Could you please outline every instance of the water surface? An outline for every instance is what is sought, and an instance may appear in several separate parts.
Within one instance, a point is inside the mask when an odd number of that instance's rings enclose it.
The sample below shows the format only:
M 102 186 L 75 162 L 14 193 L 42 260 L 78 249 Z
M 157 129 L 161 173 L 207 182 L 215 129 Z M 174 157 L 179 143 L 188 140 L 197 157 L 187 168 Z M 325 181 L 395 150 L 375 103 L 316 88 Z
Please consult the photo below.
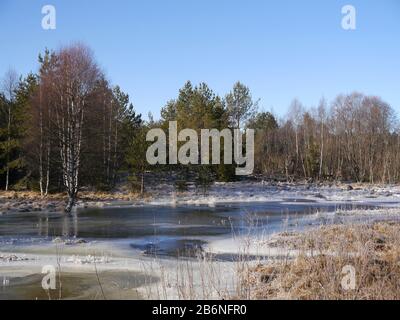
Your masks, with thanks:
M 300 228 L 315 222 L 315 213 L 328 214 L 338 209 L 357 209 L 378 208 L 376 204 L 361 204 L 348 202 L 336 203 L 320 203 L 315 201 L 294 199 L 286 199 L 282 201 L 275 201 L 259 203 L 241 203 L 223 204 L 212 207 L 208 206 L 125 206 L 95 209 L 82 209 L 71 217 L 58 213 L 19 213 L 0 216 L 0 244 L 24 245 L 35 244 L 39 242 L 49 242 L 58 237 L 74 239 L 78 238 L 87 241 L 104 241 L 126 243 L 133 249 L 139 249 L 145 254 L 153 254 L 175 256 L 187 251 L 194 251 L 204 245 L 209 239 L 225 237 L 253 232 L 272 233 L 288 227 Z M 337 217 L 333 216 L 331 222 L 337 222 Z

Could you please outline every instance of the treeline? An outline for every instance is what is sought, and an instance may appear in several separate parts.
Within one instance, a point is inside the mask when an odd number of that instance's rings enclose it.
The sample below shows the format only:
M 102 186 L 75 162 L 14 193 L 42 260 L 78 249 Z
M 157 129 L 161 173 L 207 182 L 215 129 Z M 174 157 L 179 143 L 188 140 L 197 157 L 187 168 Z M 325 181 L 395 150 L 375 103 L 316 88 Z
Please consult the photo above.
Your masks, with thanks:
M 146 173 L 175 175 L 177 189 L 186 189 L 188 181 L 195 181 L 198 187 L 205 190 L 214 181 L 230 181 L 235 179 L 235 165 L 149 166 L 146 159 L 146 151 L 149 145 L 145 136 L 150 128 L 168 129 L 169 121 L 178 121 L 178 129 L 191 128 L 199 131 L 203 129 L 255 129 L 255 173 L 271 179 L 290 181 L 298 179 L 319 180 L 348 180 L 364 182 L 398 182 L 400 165 L 399 156 L 400 136 L 394 112 L 390 106 L 379 98 L 367 96 L 357 93 L 339 96 L 329 104 L 322 99 L 317 107 L 305 108 L 299 101 L 294 100 L 286 117 L 279 120 L 272 112 L 259 111 L 259 101 L 253 100 L 249 87 L 237 82 L 231 92 L 224 96 L 218 96 L 205 83 L 195 86 L 188 81 L 180 91 L 177 98 L 168 102 L 161 112 L 161 120 L 154 121 L 152 117 L 146 122 L 136 113 L 128 95 L 117 86 L 112 86 L 93 58 L 91 51 L 83 45 L 73 45 L 54 52 L 46 50 L 39 58 L 39 72 L 22 78 L 11 71 L 7 72 L 2 81 L 0 96 L 0 188 L 7 190 L 31 189 L 40 191 L 43 196 L 51 192 L 67 191 L 69 200 L 66 206 L 68 212 L 74 204 L 78 191 L 85 187 L 100 190 L 113 190 L 127 176 L 131 186 L 144 192 Z M 223 143 L 221 143 L 221 158 L 223 153 Z
M 272 113 L 258 110 L 258 101 L 253 101 L 249 88 L 240 83 L 235 84 L 233 90 L 223 98 L 216 96 L 204 83 L 194 88 L 189 81 L 180 91 L 178 98 L 168 103 L 161 113 L 161 127 L 167 128 L 168 122 L 176 120 L 181 128 L 193 128 L 199 130 L 203 128 L 231 129 L 242 128 L 255 129 L 255 173 L 265 178 L 286 181 L 302 180 L 317 181 L 333 180 L 378 183 L 394 183 L 400 181 L 400 135 L 395 113 L 391 107 L 380 98 L 356 93 L 338 96 L 329 105 L 323 98 L 316 107 L 306 108 L 296 98 L 291 104 L 286 117 L 279 119 Z M 220 165 L 208 168 L 206 176 L 225 181 L 235 179 L 232 166 Z M 200 166 L 197 170 L 204 171 L 208 167 Z M 221 144 L 221 158 L 223 151 L 223 144 Z
M 291 104 L 287 118 L 278 122 L 270 113 L 259 113 L 249 122 L 249 126 L 258 130 L 256 137 L 256 166 L 259 173 L 272 177 L 279 175 L 286 180 L 293 180 L 301 178 L 311 180 L 341 180 L 374 183 L 394 183 L 400 181 L 400 160 L 399 156 L 400 138 L 397 122 L 393 109 L 378 97 L 368 96 L 358 93 L 354 93 L 347 95 L 340 95 L 329 105 L 322 99 L 316 108 L 305 109 L 297 99 Z
M 111 86 L 94 60 L 91 51 L 83 45 L 76 45 L 53 52 L 47 51 L 39 57 L 40 68 L 38 74 L 30 74 L 24 78 L 20 78 L 11 70 L 5 75 L 2 85 L 3 91 L 0 97 L 0 165 L 1 187 L 6 190 L 13 189 L 27 189 L 40 190 L 42 195 L 58 191 L 67 191 L 69 199 L 65 211 L 70 211 L 74 204 L 78 191 L 82 186 L 95 188 L 101 190 L 111 190 L 117 183 L 118 173 L 126 164 L 125 158 L 137 130 L 142 124 L 141 116 L 136 114 L 127 94 L 121 91 L 118 86 Z

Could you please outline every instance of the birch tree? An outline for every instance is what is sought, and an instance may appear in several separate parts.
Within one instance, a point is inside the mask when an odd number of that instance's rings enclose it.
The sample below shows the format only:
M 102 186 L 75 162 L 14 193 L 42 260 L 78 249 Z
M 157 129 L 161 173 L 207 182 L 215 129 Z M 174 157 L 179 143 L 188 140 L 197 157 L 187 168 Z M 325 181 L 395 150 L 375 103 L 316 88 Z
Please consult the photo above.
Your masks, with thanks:
M 318 118 L 320 125 L 320 152 L 319 173 L 319 180 L 321 180 L 323 175 L 324 161 L 324 154 L 325 150 L 324 149 L 325 139 L 325 135 L 326 115 L 326 103 L 325 99 L 321 99 L 318 108 Z
M 59 50 L 57 57 L 57 62 L 55 67 L 51 76 L 54 86 L 54 91 L 57 101 L 54 106 L 55 120 L 55 130 L 58 140 L 62 169 L 63 183 L 66 189 L 68 195 L 68 199 L 65 210 L 69 214 L 75 204 L 80 185 L 79 176 L 81 166 L 82 142 L 89 96 L 100 76 L 100 72 L 98 67 L 94 61 L 91 51 L 86 47 L 82 45 L 76 45 Z

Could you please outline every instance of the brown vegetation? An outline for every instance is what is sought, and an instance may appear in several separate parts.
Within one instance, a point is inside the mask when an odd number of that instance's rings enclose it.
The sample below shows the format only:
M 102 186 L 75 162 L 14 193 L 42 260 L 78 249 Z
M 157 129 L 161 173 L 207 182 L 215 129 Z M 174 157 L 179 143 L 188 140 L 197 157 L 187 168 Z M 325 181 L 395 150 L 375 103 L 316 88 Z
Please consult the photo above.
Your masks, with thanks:
M 253 269 L 249 284 L 252 288 L 252 298 L 261 299 L 326 299 L 330 300 L 343 299 L 400 299 L 400 222 L 379 222 L 367 225 L 333 226 L 325 227 L 299 235 L 284 235 L 286 248 L 299 250 L 299 255 L 294 259 L 286 259 L 259 265 Z M 342 281 L 345 276 L 343 272 L 345 266 L 354 266 L 355 274 L 355 290 L 348 290 L 342 286 Z

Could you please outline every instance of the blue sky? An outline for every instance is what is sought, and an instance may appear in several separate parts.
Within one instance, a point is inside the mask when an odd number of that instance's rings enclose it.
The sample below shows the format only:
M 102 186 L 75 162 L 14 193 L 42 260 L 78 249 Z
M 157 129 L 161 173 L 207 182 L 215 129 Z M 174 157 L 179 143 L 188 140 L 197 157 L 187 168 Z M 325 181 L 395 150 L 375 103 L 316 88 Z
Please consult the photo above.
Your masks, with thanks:
M 259 0 L 144 0 L 140 1 L 132 0 L 48 0 L 44 1 L 28 0 L 0 0 L 0 76 L 11 66 L 22 74 L 37 70 L 37 56 L 45 47 L 56 49 L 60 46 L 79 41 L 85 42 L 94 50 L 96 58 L 113 84 L 119 84 L 130 96 L 137 110 L 145 115 L 150 111 L 158 118 L 160 109 L 170 99 L 176 97 L 179 90 L 188 79 L 195 83 L 205 81 L 217 93 L 222 95 L 229 91 L 235 81 L 240 80 L 251 88 L 254 97 L 262 99 L 260 105 L 266 110 L 272 110 L 280 116 L 285 114 L 292 99 L 297 97 L 307 106 L 316 105 L 322 96 L 331 101 L 338 93 L 346 93 L 356 90 L 368 94 L 379 95 L 400 113 L 400 0 L 394 0 L 303 0 L 281 0 L 277 1 Z M 341 28 L 341 8 L 349 3 L 357 9 L 357 30 L 347 32 Z M 46 31 L 41 28 L 42 6 L 48 4 L 54 5 L 57 11 L 57 30 Z

